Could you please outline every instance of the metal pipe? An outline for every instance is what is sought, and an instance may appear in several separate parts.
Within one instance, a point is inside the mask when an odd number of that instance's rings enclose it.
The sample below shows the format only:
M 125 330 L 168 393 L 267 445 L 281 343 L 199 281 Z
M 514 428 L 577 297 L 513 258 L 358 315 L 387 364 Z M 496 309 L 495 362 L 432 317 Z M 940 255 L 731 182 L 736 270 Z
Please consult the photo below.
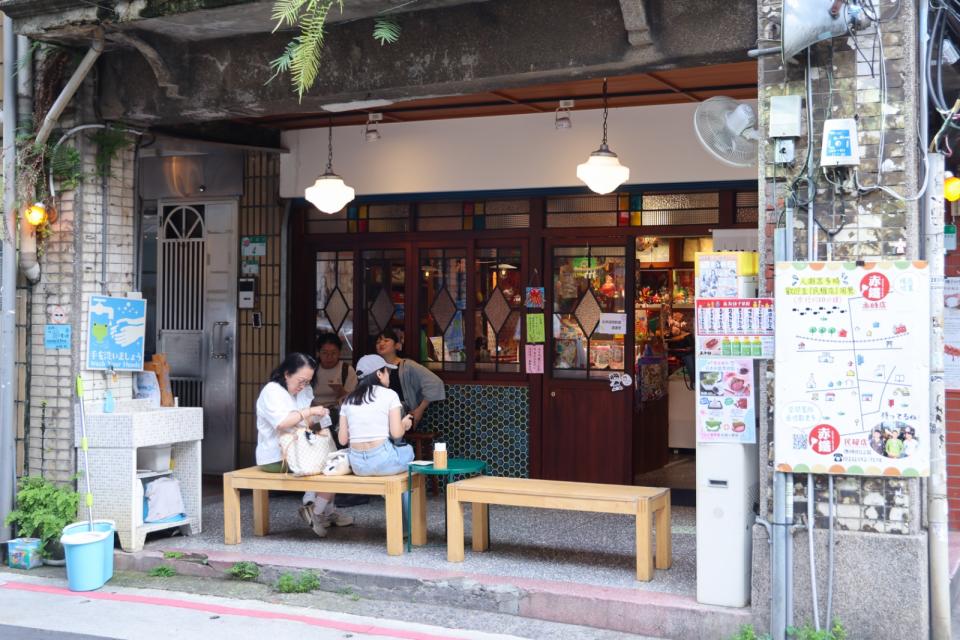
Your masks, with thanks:
M 815 630 L 820 631 L 819 605 L 818 598 L 816 578 L 816 566 L 814 554 L 814 537 L 815 519 L 814 521 L 815 486 L 814 475 L 811 473 L 807 475 L 807 528 L 809 548 L 810 576 L 812 600 L 812 612 Z
M 32 50 L 28 38 L 21 36 L 16 36 L 17 44 L 18 58 L 16 62 L 17 90 L 17 110 L 16 114 L 18 132 L 32 131 L 33 126 L 33 97 Z M 40 281 L 41 271 L 39 263 L 38 244 L 35 226 L 28 224 L 21 224 L 19 230 L 19 259 L 20 271 L 31 286 Z M 25 206 L 33 203 L 20 203 Z
M 835 563 L 834 560 L 834 519 L 835 509 L 834 486 L 834 475 L 828 475 L 829 500 L 828 515 L 829 526 L 828 531 L 828 568 L 827 583 L 826 612 L 824 622 L 827 629 L 831 629 L 832 621 L 833 584 Z
M 16 149 L 16 85 L 15 78 L 16 40 L 11 17 L 3 16 L 3 77 L 4 103 L 2 127 L 3 139 L 3 215 L 4 225 L 0 232 L 2 243 L 0 260 L 0 540 L 11 539 L 11 529 L 4 521 L 12 510 L 16 485 L 16 355 L 16 282 L 17 264 L 16 247 L 17 219 L 15 187 Z
M 814 159 L 814 140 L 815 132 L 814 127 L 813 102 L 811 48 L 807 47 L 806 60 L 806 94 L 808 151 L 807 158 L 807 261 L 816 261 L 818 253 L 816 223 L 814 201 L 816 197 L 816 189 L 814 177 L 815 172 Z
M 35 143 L 41 145 L 46 143 L 60 117 L 105 48 L 102 33 L 93 40 L 90 48 L 65 86 L 54 102 L 46 116 L 37 134 Z
M 930 201 L 926 241 L 930 279 L 931 323 L 930 383 L 929 399 L 931 411 L 930 430 L 930 475 L 927 482 L 928 539 L 931 639 L 946 640 L 951 637 L 951 610 L 948 541 L 948 523 L 945 413 L 943 307 L 944 281 L 944 252 L 943 239 L 944 211 L 943 186 L 943 157 L 938 154 L 928 154 L 927 196 Z
M 929 69 L 925 70 L 922 66 L 926 64 L 928 48 L 931 46 L 928 32 L 929 6 L 929 0 L 919 0 L 918 33 L 919 51 L 917 57 L 920 63 L 918 72 L 919 92 L 918 100 L 919 112 L 918 128 L 920 133 L 920 139 L 925 142 L 928 138 L 929 118 L 928 75 Z M 919 235 L 918 254 L 919 259 L 924 259 L 926 255 L 926 246 L 925 240 L 927 219 L 929 215 L 929 198 L 920 198 L 919 202 L 918 231 Z M 926 178 L 928 183 L 930 170 L 928 165 Z M 881 164 L 883 159 L 879 158 Z
M 786 608 L 785 557 L 786 537 L 785 514 L 786 491 L 785 484 L 785 474 L 775 470 L 773 492 L 774 497 L 772 525 L 774 529 L 773 542 L 771 553 L 771 598 L 770 635 L 773 640 L 784 640 L 786 632 Z
M 794 626 L 794 605 L 793 598 L 794 584 L 793 575 L 794 569 L 793 565 L 794 527 L 794 499 L 795 491 L 793 474 L 788 472 L 785 476 L 785 488 L 786 492 L 785 505 L 785 524 L 784 528 L 785 546 L 785 619 L 787 628 Z

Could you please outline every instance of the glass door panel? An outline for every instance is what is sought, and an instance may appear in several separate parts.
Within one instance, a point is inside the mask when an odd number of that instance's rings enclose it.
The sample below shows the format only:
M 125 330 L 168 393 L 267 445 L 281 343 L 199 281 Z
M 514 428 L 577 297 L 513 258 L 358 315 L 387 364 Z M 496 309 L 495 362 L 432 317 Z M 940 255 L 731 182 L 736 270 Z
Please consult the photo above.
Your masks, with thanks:
M 333 333 L 339 336 L 343 343 L 341 354 L 341 360 L 349 361 L 353 360 L 354 334 L 353 314 L 354 288 L 353 278 L 354 272 L 353 251 L 317 251 L 316 256 L 316 309 L 315 338 L 324 333 Z
M 405 251 L 401 249 L 390 249 L 386 250 L 370 250 L 362 252 L 362 300 L 365 328 L 365 349 L 360 353 L 375 353 L 376 339 L 383 330 L 392 329 L 404 343 L 405 296 L 406 274 Z

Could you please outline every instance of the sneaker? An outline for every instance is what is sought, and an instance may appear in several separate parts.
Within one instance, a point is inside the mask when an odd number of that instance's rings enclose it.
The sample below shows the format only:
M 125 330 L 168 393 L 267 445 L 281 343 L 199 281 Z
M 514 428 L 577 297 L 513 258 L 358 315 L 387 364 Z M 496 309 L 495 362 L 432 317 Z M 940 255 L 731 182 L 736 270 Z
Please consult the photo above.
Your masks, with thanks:
M 326 527 L 332 526 L 343 527 L 351 526 L 354 522 L 354 518 L 348 515 L 344 515 L 335 511 L 328 514 L 316 516 L 316 520 L 321 522 Z
M 311 527 L 315 534 L 320 538 L 325 538 L 328 533 L 328 526 L 320 516 L 318 516 L 312 520 Z
M 309 527 L 313 525 L 313 510 L 314 502 L 308 502 L 300 507 L 298 511 L 300 517 L 304 521 L 305 525 Z

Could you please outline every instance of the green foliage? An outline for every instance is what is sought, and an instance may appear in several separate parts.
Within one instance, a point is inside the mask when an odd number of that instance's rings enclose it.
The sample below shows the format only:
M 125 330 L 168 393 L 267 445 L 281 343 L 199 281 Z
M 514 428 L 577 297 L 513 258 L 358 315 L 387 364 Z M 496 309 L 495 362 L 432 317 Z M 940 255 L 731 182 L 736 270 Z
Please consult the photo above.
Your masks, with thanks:
M 758 635 L 756 631 L 752 625 L 742 625 L 735 636 L 731 636 L 729 640 L 769 640 L 770 638 L 769 634 L 764 634 Z
M 346 587 L 337 590 L 336 593 L 339 595 L 346 597 L 355 602 L 360 600 L 361 596 L 355 592 L 350 587 Z
M 280 577 L 275 587 L 278 592 L 285 593 L 308 593 L 320 588 L 320 582 L 318 577 L 312 572 L 306 571 L 301 573 L 297 576 L 291 573 L 283 573 Z
M 231 577 L 240 580 L 254 580 L 259 576 L 260 572 L 258 565 L 256 563 L 248 561 L 243 561 L 235 563 L 227 572 Z
M 326 17 L 335 5 L 343 12 L 343 0 L 275 0 L 272 19 L 276 21 L 275 31 L 283 26 L 300 26 L 300 32 L 287 46 L 283 54 L 270 63 L 275 72 L 273 77 L 281 73 L 289 72 L 296 92 L 301 100 L 304 94 L 315 82 L 319 72 L 321 54 L 324 43 Z
M 173 567 L 166 565 L 158 565 L 150 570 L 147 574 L 151 577 L 157 577 L 168 578 L 177 575 L 176 571 Z
M 50 165 L 50 170 L 54 178 L 60 185 L 60 190 L 66 191 L 75 190 L 81 182 L 82 174 L 81 156 L 79 150 L 70 146 L 62 145 L 49 151 Z
M 33 537 L 41 539 L 43 543 L 43 555 L 47 554 L 47 545 L 50 541 L 58 540 L 64 527 L 72 522 L 76 517 L 79 504 L 79 494 L 69 485 L 57 485 L 39 476 L 21 477 L 16 498 L 17 508 L 8 514 L 4 523 L 16 525 L 19 535 L 26 537 Z M 70 480 L 75 481 L 76 476 Z
M 809 622 L 800 627 L 787 627 L 787 637 L 791 640 L 847 640 L 847 632 L 838 618 L 834 618 L 831 628 L 817 631 Z M 770 634 L 758 634 L 752 625 L 742 625 L 736 635 L 731 636 L 729 640 L 770 640 Z
M 179 559 L 183 558 L 185 554 L 183 552 L 173 551 L 164 552 L 164 558 L 169 559 Z
M 120 151 L 131 146 L 132 142 L 124 131 L 108 127 L 98 130 L 89 137 L 97 146 L 95 162 L 98 177 L 109 177 L 112 161 Z
M 394 44 L 399 40 L 401 29 L 399 25 L 395 20 L 390 18 L 379 17 L 374 20 L 373 36 L 382 46 L 385 44 Z

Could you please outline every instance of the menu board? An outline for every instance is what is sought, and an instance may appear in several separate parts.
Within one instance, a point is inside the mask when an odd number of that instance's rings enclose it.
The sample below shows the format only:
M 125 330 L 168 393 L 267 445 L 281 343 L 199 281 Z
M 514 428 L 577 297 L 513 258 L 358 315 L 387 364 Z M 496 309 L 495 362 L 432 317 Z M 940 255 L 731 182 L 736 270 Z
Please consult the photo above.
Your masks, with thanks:
M 763 358 L 772 358 L 774 346 L 774 300 L 769 298 L 716 298 L 695 300 L 697 348 L 698 356 L 712 356 Z
M 850 262 L 778 263 L 776 269 L 775 463 L 778 471 L 878 476 L 929 476 L 929 356 L 930 320 L 929 275 L 926 262 L 901 261 L 859 264 Z
M 756 442 L 755 414 L 754 364 L 751 359 L 705 358 L 697 361 L 697 404 L 696 409 L 697 443 L 727 443 L 750 444 Z

